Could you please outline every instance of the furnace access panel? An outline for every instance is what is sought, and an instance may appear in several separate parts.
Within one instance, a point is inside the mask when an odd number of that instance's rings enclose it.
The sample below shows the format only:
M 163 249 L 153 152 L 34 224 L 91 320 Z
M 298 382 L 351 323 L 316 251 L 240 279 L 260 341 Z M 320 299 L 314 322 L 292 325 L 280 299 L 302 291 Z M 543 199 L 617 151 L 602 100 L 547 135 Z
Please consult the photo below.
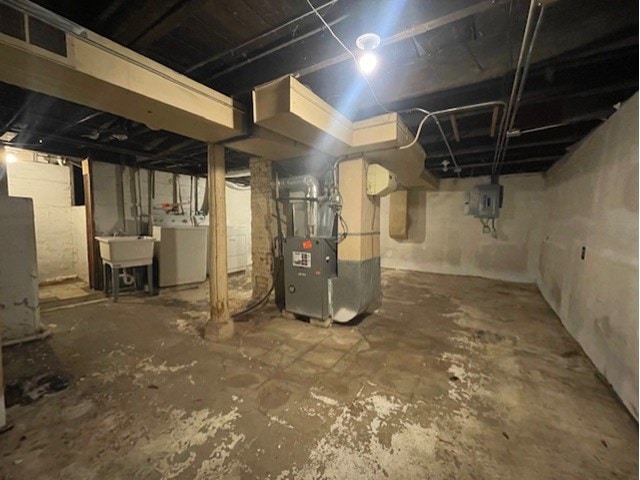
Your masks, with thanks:
M 328 304 L 328 279 L 336 274 L 336 243 L 334 238 L 305 238 L 293 237 L 284 239 L 284 252 L 285 307 L 288 312 L 317 319 L 325 319 L 329 317 Z

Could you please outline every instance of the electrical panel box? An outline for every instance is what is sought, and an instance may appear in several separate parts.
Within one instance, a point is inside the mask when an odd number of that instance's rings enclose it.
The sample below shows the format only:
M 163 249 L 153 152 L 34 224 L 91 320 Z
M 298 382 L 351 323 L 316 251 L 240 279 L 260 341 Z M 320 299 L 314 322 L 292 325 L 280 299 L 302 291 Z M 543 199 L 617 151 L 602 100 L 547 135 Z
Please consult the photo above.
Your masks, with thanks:
M 466 194 L 465 209 L 465 214 L 473 216 L 477 218 L 494 219 L 499 218 L 503 197 L 503 186 L 498 184 L 486 184 L 477 186 Z
M 328 292 L 329 278 L 336 276 L 337 271 L 336 242 L 335 238 L 310 237 L 290 237 L 284 239 L 283 247 L 284 253 L 285 309 L 292 313 L 316 319 L 324 320 L 329 318 L 329 303 Z

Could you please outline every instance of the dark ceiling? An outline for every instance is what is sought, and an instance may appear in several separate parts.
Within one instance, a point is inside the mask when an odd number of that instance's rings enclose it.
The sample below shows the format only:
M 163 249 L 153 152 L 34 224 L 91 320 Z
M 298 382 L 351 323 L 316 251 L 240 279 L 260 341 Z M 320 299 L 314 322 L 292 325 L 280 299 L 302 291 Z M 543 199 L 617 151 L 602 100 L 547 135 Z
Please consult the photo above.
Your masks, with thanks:
M 337 61 L 345 53 L 311 12 L 305 0 L 92 0 L 37 0 L 37 4 L 249 105 L 251 88 L 285 74 L 299 74 L 302 81 L 350 118 L 357 119 L 381 112 L 351 61 Z M 508 98 L 529 1 L 519 0 L 314 0 L 323 15 L 346 45 L 354 48 L 356 36 L 370 31 L 399 40 L 379 49 L 380 65 L 370 81 L 380 100 L 390 110 L 418 107 L 433 110 Z M 615 105 L 638 91 L 638 2 L 634 0 L 593 0 L 559 0 L 548 6 L 534 50 L 534 58 L 515 126 L 522 131 L 560 124 L 512 138 L 501 173 L 545 171 L 576 143 L 615 111 Z M 206 171 L 205 144 L 107 114 L 0 83 L 0 134 L 7 130 L 20 133 L 11 144 L 71 156 L 91 156 L 102 160 L 178 172 L 202 174 Z M 448 116 L 440 119 L 464 176 L 490 174 L 495 138 L 490 137 L 491 109 L 471 115 L 457 115 L 457 136 Z M 441 178 L 453 175 L 451 167 L 444 173 L 442 163 L 449 154 L 432 123 L 419 138 L 427 153 L 426 167 Z M 241 154 L 228 152 L 227 169 L 244 168 L 247 159 Z M 420 116 L 404 115 L 407 125 L 415 132 Z

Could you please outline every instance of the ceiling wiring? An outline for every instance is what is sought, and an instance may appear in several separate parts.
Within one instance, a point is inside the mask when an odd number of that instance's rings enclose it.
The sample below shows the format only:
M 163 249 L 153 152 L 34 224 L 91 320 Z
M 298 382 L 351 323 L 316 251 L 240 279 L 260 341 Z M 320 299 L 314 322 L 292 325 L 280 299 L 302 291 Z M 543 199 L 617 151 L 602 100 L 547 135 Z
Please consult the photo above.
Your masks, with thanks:
M 365 74 L 360 71 L 358 59 L 355 55 L 342 41 L 336 34 L 331 27 L 325 20 L 317 9 L 313 5 L 310 0 L 305 0 L 309 6 L 325 26 L 333 37 L 352 58 L 357 68 L 368 87 L 376 104 L 386 113 L 395 113 L 383 105 L 377 96 L 369 80 Z M 414 108 L 409 111 L 419 111 L 425 114 L 425 116 L 420 123 L 418 130 L 413 141 L 407 145 L 399 147 L 401 149 L 409 148 L 417 143 L 422 129 L 428 118 L 433 118 L 449 153 L 455 168 L 456 174 L 460 177 L 461 168 L 458 165 L 449 142 L 437 117 L 432 115 L 429 111 L 419 108 Z
M 322 16 L 318 10 L 313 5 L 310 0 L 306 0 L 307 3 L 312 10 L 325 26 L 329 32 L 333 37 L 341 46 L 351 57 L 356 65 L 356 67 L 360 73 L 362 77 L 366 83 L 374 100 L 379 107 L 386 113 L 393 113 L 393 111 L 384 106 L 380 101 L 375 92 L 369 80 L 365 74 L 360 71 L 359 66 L 358 60 L 356 56 L 342 41 L 335 33 L 331 27 Z

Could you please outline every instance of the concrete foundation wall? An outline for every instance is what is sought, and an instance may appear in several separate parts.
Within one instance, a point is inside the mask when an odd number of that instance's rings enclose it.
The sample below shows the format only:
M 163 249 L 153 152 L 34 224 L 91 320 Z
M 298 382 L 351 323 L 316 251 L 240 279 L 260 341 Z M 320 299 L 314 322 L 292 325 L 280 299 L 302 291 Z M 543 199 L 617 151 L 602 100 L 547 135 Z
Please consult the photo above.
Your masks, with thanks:
M 638 409 L 638 97 L 637 93 L 614 115 L 593 133 L 571 154 L 554 166 L 548 173 L 547 211 L 539 265 L 538 286 L 569 332 L 574 336 L 597 367 L 606 377 L 625 404 L 637 419 Z
M 408 195 L 408 237 L 405 241 L 389 237 L 389 197 L 383 197 L 381 203 L 381 267 L 449 274 L 478 276 L 518 282 L 534 282 L 541 239 L 541 219 L 544 212 L 545 181 L 541 174 L 503 176 L 500 181 L 504 186 L 504 204 L 497 225 L 498 239 L 482 233 L 482 225 L 478 219 L 464 215 L 465 193 L 473 187 L 490 181 L 488 177 L 465 179 L 447 179 L 441 181 L 439 190 L 431 192 L 411 190 Z
M 76 276 L 80 271 L 87 272 L 86 242 L 82 240 L 86 234 L 79 238 L 77 234 L 84 225 L 84 207 L 72 207 L 72 200 L 70 167 L 34 161 L 34 153 L 26 150 L 11 150 L 16 157 L 16 162 L 8 165 L 9 195 L 16 197 L 32 198 L 34 208 L 38 266 L 40 282 L 49 282 Z M 81 209 L 83 213 L 75 213 L 74 209 Z

